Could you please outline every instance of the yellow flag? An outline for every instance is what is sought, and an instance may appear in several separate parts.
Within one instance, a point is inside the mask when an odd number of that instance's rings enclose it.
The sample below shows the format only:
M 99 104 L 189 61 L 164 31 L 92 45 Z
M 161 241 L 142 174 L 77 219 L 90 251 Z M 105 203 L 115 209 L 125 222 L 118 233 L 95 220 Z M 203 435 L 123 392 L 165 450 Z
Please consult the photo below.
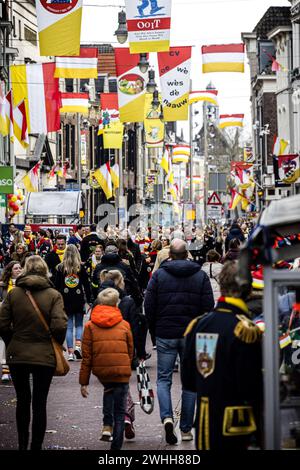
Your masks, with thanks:
M 160 105 L 157 110 L 153 109 L 152 100 L 153 102 L 153 94 L 146 93 L 145 102 L 145 115 L 144 119 L 145 135 L 145 142 L 147 148 L 162 148 L 164 143 L 164 122 L 160 118 Z
M 124 126 L 120 121 L 115 121 L 117 122 L 112 122 L 107 126 L 105 126 L 103 133 L 103 137 L 104 149 L 122 149 L 123 136 Z
M 169 171 L 169 155 L 167 150 L 165 150 L 165 151 L 162 158 L 160 165 L 168 175 Z

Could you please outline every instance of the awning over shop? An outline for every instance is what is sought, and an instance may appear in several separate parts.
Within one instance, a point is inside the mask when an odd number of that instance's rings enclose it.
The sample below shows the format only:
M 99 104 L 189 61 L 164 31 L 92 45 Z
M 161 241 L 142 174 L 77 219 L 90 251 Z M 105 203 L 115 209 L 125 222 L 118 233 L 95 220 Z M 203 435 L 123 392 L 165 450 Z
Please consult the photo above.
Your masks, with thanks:
M 44 192 L 29 193 L 26 199 L 26 216 L 77 216 L 82 206 L 82 195 L 80 191 L 46 191 Z

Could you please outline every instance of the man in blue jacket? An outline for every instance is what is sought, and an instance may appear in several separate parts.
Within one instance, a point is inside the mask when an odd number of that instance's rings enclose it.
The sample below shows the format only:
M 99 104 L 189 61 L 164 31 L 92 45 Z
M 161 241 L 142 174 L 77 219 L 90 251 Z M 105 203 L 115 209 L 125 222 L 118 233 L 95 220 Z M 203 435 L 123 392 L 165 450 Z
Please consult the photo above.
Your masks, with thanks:
M 191 320 L 212 310 L 214 306 L 214 300 L 211 285 L 208 277 L 199 265 L 188 259 L 188 250 L 186 242 L 175 238 L 170 245 L 170 259 L 162 263 L 160 267 L 153 275 L 146 292 L 144 308 L 150 331 L 156 337 L 157 355 L 157 392 L 160 409 L 160 416 L 164 426 L 167 443 L 173 445 L 177 443 L 177 437 L 174 430 L 173 414 L 171 396 L 172 375 L 177 353 L 182 360 L 184 344 L 184 332 Z M 191 430 L 193 423 L 196 394 L 191 391 L 182 390 L 182 405 L 180 423 L 181 437 L 185 441 L 194 439 Z

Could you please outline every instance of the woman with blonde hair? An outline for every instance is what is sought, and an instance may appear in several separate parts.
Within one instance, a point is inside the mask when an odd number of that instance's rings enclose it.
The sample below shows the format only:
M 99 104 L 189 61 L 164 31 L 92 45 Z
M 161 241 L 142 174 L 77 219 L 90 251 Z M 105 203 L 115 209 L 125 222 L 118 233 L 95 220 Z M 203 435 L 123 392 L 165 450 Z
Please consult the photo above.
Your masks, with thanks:
M 7 360 L 15 389 L 17 398 L 16 416 L 19 446 L 19 450 L 27 450 L 29 441 L 29 430 L 32 401 L 32 421 L 31 450 L 41 450 L 46 429 L 47 419 L 46 407 L 48 394 L 56 364 L 56 360 L 49 333 L 44 326 L 25 291 L 30 291 L 49 326 L 52 335 L 60 344 L 64 342 L 67 324 L 67 318 L 64 310 L 62 296 L 54 289 L 49 277 L 48 267 L 41 257 L 34 255 L 26 259 L 23 273 L 17 277 L 15 287 L 9 291 L 5 300 L 0 308 L 0 334 L 3 338 L 7 346 Z M 30 383 L 30 375 L 32 375 L 32 393 Z
M 62 263 L 57 266 L 54 281 L 56 289 L 62 294 L 66 313 L 68 317 L 67 339 L 68 355 L 68 360 L 71 361 L 82 358 L 81 349 L 81 341 L 83 329 L 83 319 L 85 302 L 91 304 L 91 291 L 88 276 L 84 267 L 81 263 L 79 251 L 75 245 L 68 245 L 65 252 Z M 75 324 L 75 350 L 74 347 L 74 322 Z

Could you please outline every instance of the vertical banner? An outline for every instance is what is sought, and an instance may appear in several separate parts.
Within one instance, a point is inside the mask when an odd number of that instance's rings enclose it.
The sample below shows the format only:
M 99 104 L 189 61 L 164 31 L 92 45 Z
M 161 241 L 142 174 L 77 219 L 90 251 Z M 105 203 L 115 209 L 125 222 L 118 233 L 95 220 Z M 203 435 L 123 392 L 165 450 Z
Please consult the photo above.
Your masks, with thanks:
M 122 149 L 123 136 L 124 126 L 120 121 L 116 122 L 112 122 L 104 128 L 103 137 L 104 149 Z
M 161 83 L 163 112 L 165 121 L 173 121 L 188 120 L 188 113 L 190 85 L 191 54 L 192 48 L 189 46 L 185 47 L 171 48 L 169 52 L 164 52 L 158 53 L 158 59 L 159 71 Z
M 145 135 L 145 143 L 147 148 L 162 148 L 164 141 L 164 124 L 160 118 L 160 107 L 156 111 L 152 106 L 153 94 L 146 93 L 145 102 L 145 117 L 144 121 Z
M 78 56 L 80 53 L 80 38 L 83 0 L 36 0 L 37 23 L 38 23 L 40 51 L 40 56 Z
M 139 59 L 139 54 L 130 54 L 129 49 L 127 48 L 115 48 L 115 53 L 117 76 L 118 96 L 120 119 L 123 122 L 143 122 L 144 118 L 145 95 L 148 76 L 147 72 L 143 74 L 139 69 L 138 65 Z
M 138 1 L 125 0 L 129 44 L 130 46 L 130 53 L 136 53 L 155 52 L 168 51 L 170 46 L 171 9 L 171 0 L 142 0 L 138 5 Z

